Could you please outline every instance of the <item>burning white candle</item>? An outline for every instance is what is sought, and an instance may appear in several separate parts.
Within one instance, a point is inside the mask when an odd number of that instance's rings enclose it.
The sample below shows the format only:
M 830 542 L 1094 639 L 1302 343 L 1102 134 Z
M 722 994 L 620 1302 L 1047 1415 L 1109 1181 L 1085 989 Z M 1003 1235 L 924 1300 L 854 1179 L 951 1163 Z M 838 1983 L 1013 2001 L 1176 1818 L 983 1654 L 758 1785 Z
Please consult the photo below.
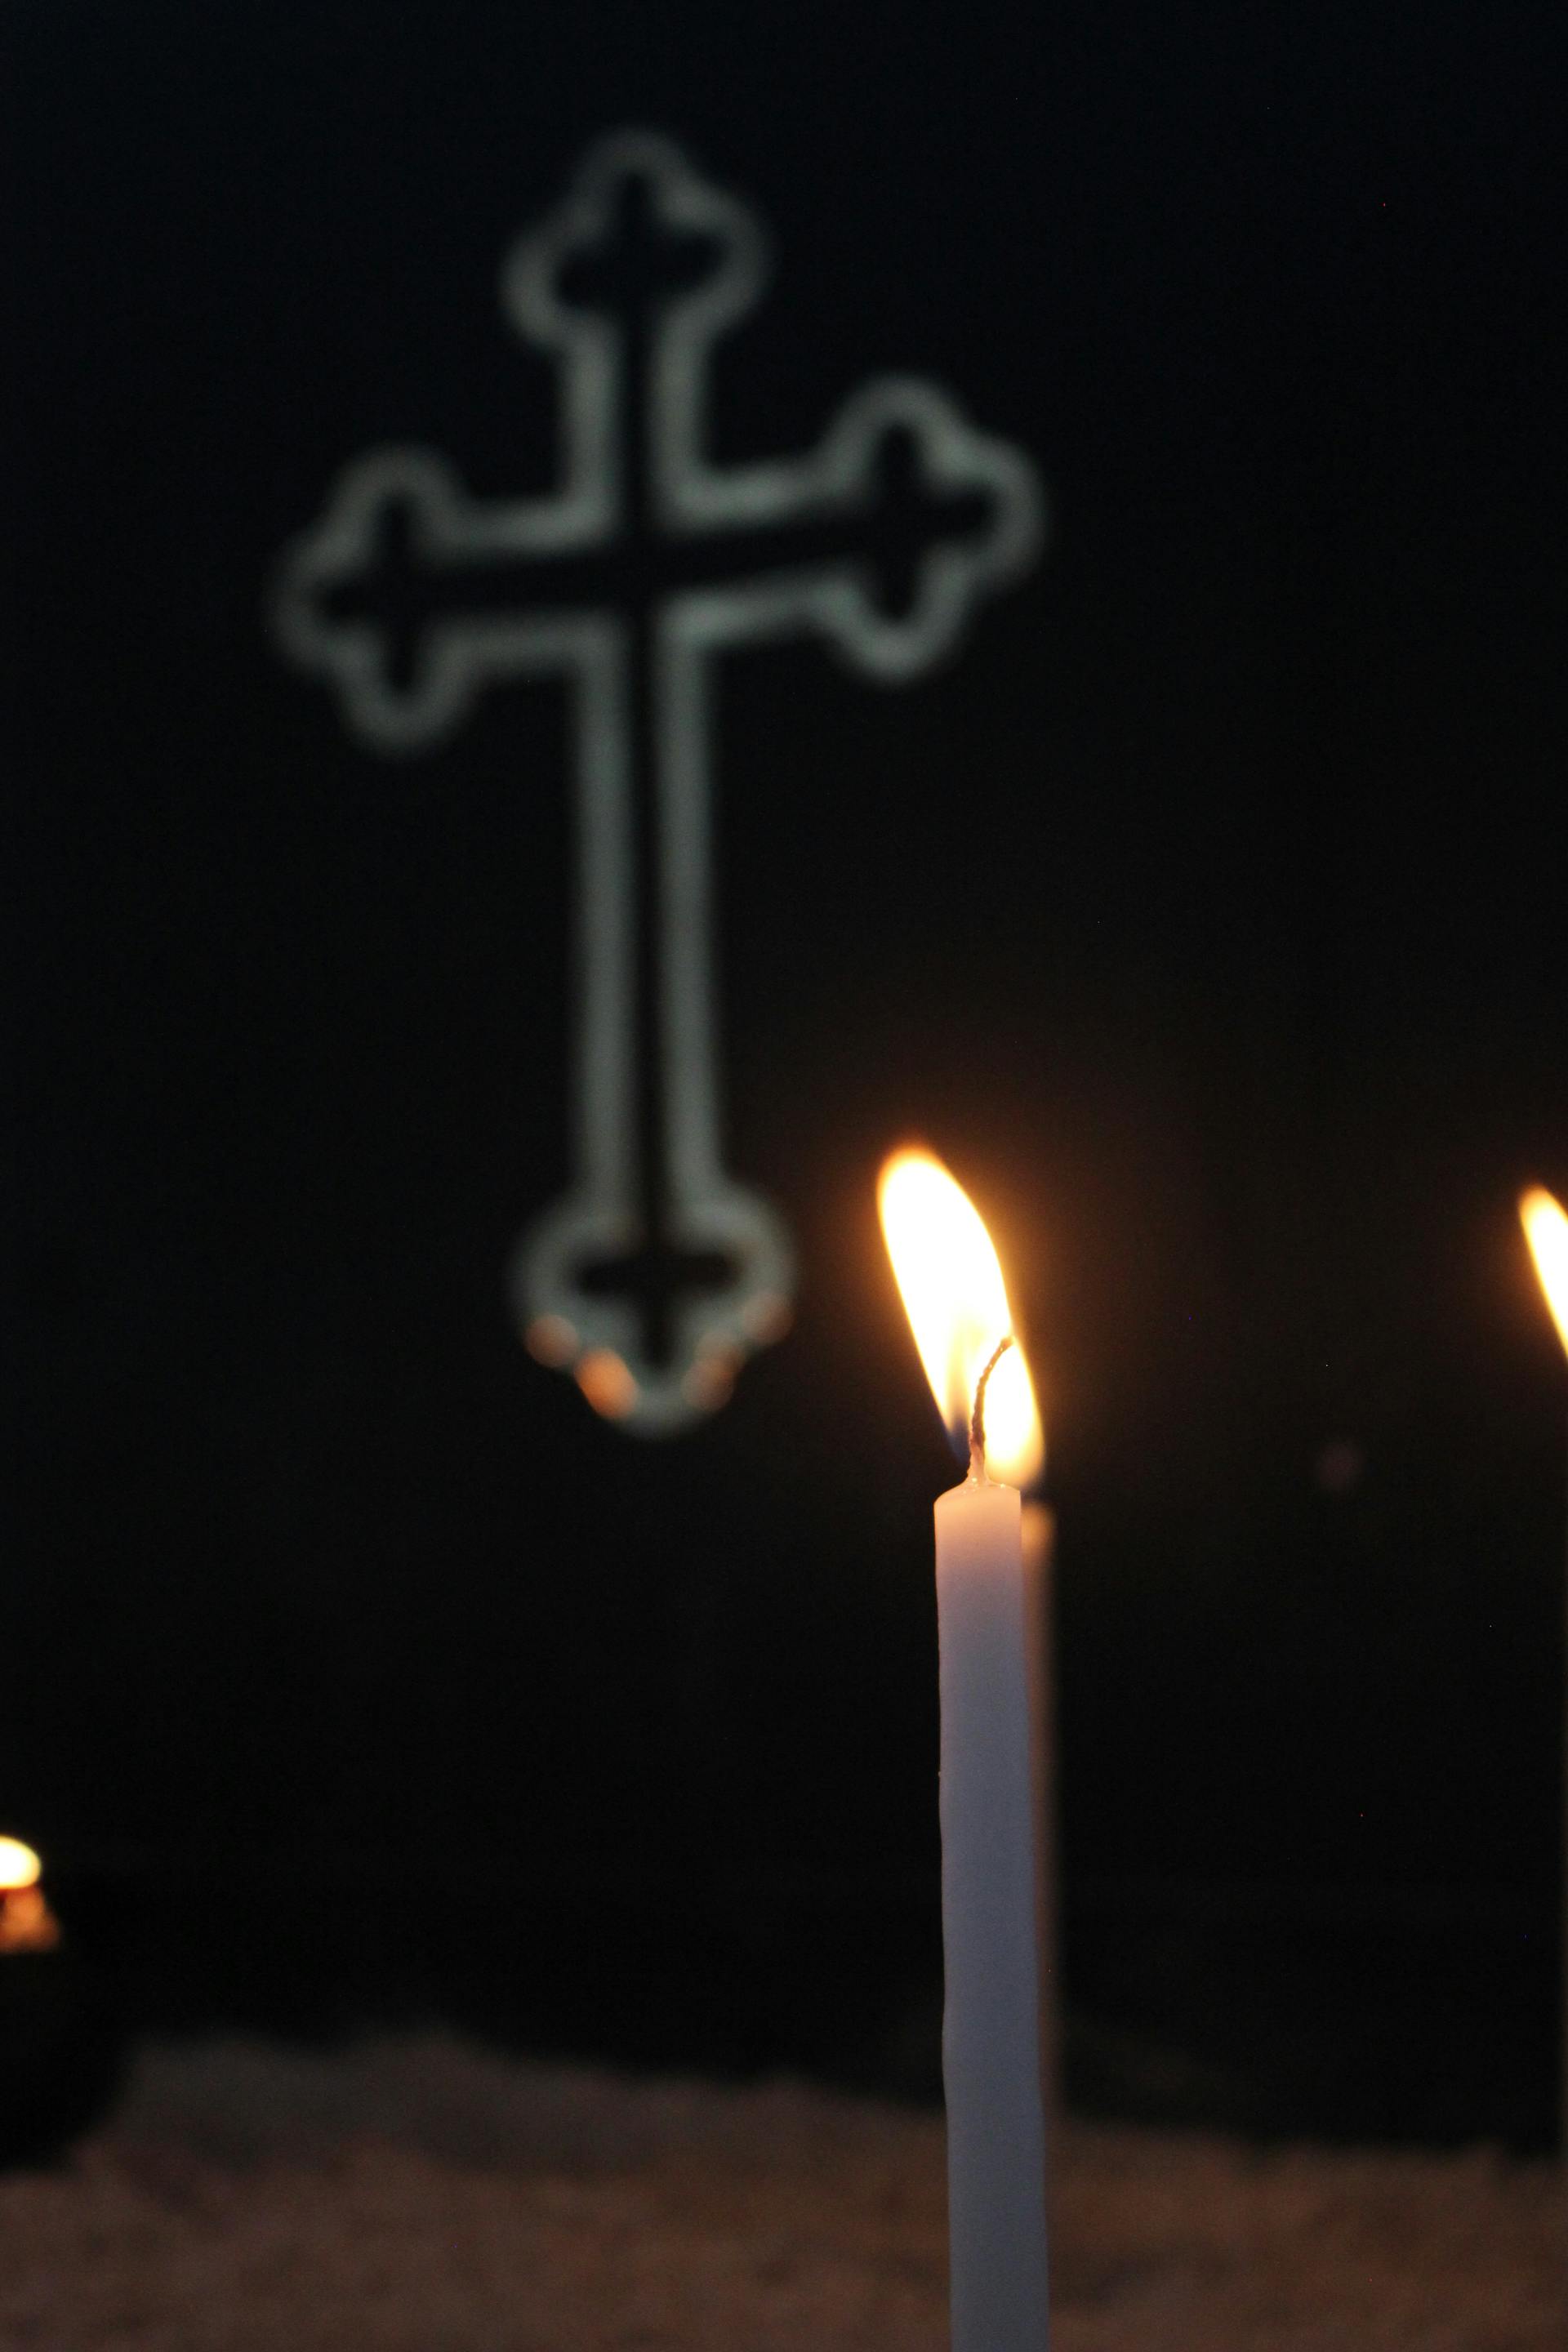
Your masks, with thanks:
M 1520 1197 L 1520 1213 L 1542 1288 L 1564 1351 L 1568 1353 L 1568 1216 L 1550 1192 L 1534 1186 Z M 1559 2118 L 1561 2151 L 1568 2160 L 1568 1749 L 1565 1746 L 1563 1825 L 1562 1840 L 1563 1873 L 1563 1979 L 1562 1992 L 1562 2064 Z
M 879 1192 L 882 1226 L 938 1402 L 973 1402 L 969 1477 L 935 1504 L 941 1704 L 941 1799 L 944 1968 L 943 2075 L 946 2093 L 952 2352 L 1044 2352 L 1048 2325 L 1044 2103 L 1041 2056 L 1041 1936 L 1037 1694 L 1031 1685 L 1030 1627 L 1017 1489 L 988 1475 L 985 1418 L 1016 1458 L 1038 1421 L 995 1256 L 980 1220 L 944 1169 L 925 1155 L 902 1154 L 884 1170 Z

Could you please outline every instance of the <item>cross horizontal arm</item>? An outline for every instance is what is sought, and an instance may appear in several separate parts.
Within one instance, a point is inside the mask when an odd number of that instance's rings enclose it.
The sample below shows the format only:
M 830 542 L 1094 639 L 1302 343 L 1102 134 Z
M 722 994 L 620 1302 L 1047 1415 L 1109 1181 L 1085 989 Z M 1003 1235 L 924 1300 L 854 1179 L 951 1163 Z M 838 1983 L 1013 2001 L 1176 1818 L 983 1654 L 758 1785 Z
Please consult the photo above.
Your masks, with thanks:
M 817 451 L 797 459 L 692 475 L 679 530 L 605 545 L 585 530 L 575 503 L 474 501 L 442 458 L 421 449 L 381 452 L 348 471 L 323 520 L 289 553 L 278 599 L 279 627 L 296 660 L 333 678 L 355 730 L 385 750 L 424 749 L 451 731 L 485 685 L 576 665 L 581 627 L 612 603 L 624 614 L 693 602 L 693 628 L 709 645 L 817 631 L 868 676 L 894 681 L 914 676 L 950 651 L 978 599 L 1028 566 L 1041 536 L 1041 503 L 1032 467 L 1016 448 L 976 431 L 935 387 L 900 378 L 869 384 L 844 410 Z M 392 577 L 384 547 L 395 535 L 406 561 Z

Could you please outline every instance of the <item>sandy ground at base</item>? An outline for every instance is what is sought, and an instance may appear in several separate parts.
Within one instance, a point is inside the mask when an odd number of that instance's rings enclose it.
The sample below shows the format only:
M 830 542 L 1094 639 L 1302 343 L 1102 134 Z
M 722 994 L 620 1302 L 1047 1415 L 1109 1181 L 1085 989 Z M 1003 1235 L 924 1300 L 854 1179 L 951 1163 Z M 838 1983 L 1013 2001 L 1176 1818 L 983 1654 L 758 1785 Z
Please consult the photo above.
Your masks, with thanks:
M 947 2345 L 942 2124 L 938 2118 L 786 2083 L 739 2088 L 613 2075 L 513 2061 L 438 2035 L 317 2054 L 233 2041 L 145 2052 L 112 2119 L 59 2169 L 0 2178 L 0 2347 L 9 2352 L 937 2352 Z M 1566 2352 L 1568 2210 L 1557 2166 L 1510 2162 L 1496 2153 L 1340 2152 L 1068 2123 L 1055 2135 L 1054 2352 Z

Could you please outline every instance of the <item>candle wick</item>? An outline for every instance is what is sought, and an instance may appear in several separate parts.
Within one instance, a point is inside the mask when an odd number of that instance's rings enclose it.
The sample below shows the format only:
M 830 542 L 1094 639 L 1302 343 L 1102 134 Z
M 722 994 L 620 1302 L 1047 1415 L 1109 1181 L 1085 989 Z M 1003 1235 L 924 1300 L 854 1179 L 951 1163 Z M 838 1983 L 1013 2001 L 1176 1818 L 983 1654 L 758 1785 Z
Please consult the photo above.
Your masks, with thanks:
M 985 1475 L 985 1441 L 984 1410 L 986 1390 L 991 1375 L 1002 1355 L 1014 1344 L 1012 1334 L 1003 1337 L 981 1373 L 976 1390 L 970 1427 L 970 1476 L 983 1480 Z

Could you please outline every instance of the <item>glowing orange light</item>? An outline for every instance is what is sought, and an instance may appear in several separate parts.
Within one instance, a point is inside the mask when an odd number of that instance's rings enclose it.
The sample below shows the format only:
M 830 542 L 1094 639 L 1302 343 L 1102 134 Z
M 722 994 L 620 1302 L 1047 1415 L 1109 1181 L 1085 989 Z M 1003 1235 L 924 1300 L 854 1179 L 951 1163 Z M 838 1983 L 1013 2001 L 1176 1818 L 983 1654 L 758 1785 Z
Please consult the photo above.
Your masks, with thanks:
M 600 1348 L 586 1351 L 575 1366 L 575 1377 L 580 1390 L 593 1409 L 606 1419 L 622 1420 L 633 1408 L 639 1393 L 637 1381 L 622 1357 L 612 1349 Z
M 41 1862 L 35 1850 L 19 1840 L 0 1835 L 0 1954 L 47 1951 L 60 1942 L 60 1927 L 48 1906 L 40 1884 Z
M 0 1836 L 0 1893 L 9 1894 L 37 1885 L 41 1875 L 41 1861 L 36 1851 L 19 1840 L 7 1836 Z
M 1519 1211 L 1544 1297 L 1564 1349 L 1568 1352 L 1568 1216 L 1554 1197 L 1542 1187 L 1532 1187 L 1521 1196 Z
M 1015 1330 L 999 1262 L 982 1219 L 951 1173 L 928 1151 L 907 1149 L 889 1157 L 879 1180 L 879 1205 L 884 1236 L 925 1372 L 940 1412 L 955 1434 L 967 1428 L 977 1381 L 1001 1339 Z M 1044 1465 L 1044 1433 L 1026 1363 L 1016 1341 L 998 1361 L 988 1386 L 985 1412 L 987 1464 L 993 1476 L 1024 1488 L 1037 1484 Z

